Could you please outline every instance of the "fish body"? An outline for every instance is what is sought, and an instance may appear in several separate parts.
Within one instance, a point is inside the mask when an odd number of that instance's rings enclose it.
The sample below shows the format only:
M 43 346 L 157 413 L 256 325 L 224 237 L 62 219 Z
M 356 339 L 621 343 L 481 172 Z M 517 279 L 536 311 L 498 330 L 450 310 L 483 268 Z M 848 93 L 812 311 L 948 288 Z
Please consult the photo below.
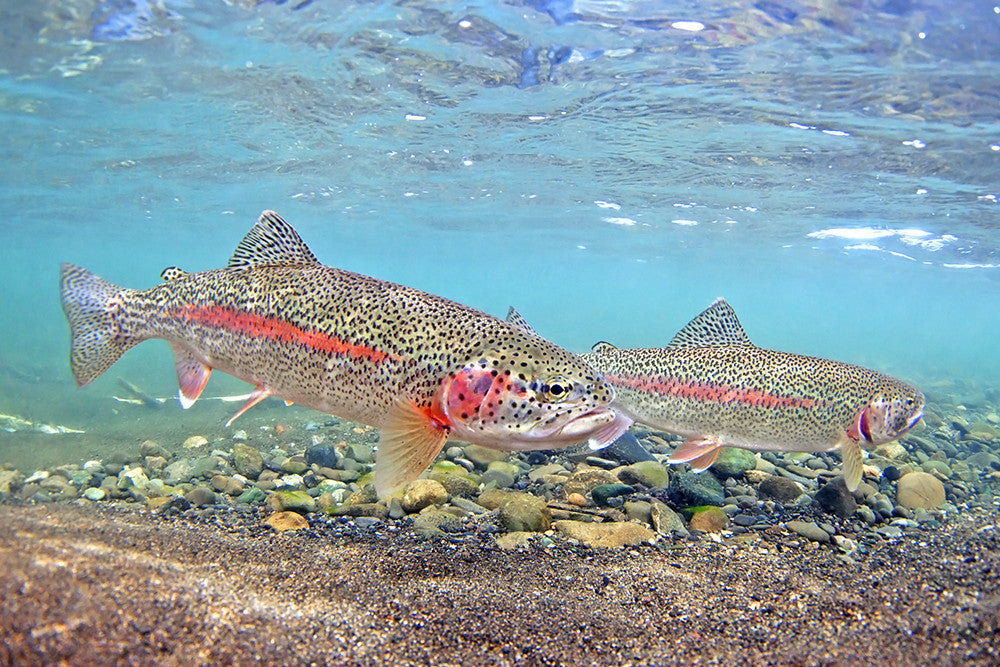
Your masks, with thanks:
M 749 340 L 729 303 L 720 299 L 685 326 L 665 348 L 620 349 L 604 341 L 582 356 L 616 388 L 615 407 L 635 421 L 686 438 L 670 458 L 671 463 L 689 462 L 697 473 L 711 467 L 723 445 L 758 451 L 822 452 L 839 449 L 843 458 L 847 488 L 855 490 L 863 473 L 861 447 L 893 441 L 911 429 L 922 418 L 924 394 L 907 383 L 874 370 L 830 360 L 759 348 Z M 513 309 L 507 319 L 527 331 L 532 330 Z
M 723 445 L 758 451 L 824 452 L 840 448 L 844 460 L 846 484 L 850 490 L 856 489 L 862 477 L 861 445 L 876 445 L 895 440 L 913 427 L 921 418 L 925 400 L 921 392 L 905 382 L 876 371 L 836 361 L 759 348 L 749 341 L 733 309 L 721 298 L 680 331 L 666 348 L 620 349 L 603 342 L 583 357 L 617 389 L 616 407 L 636 421 L 688 438 L 671 457 L 671 463 L 690 462 L 697 472 L 709 468 Z
M 153 338 L 165 339 L 173 350 L 182 406 L 194 404 L 214 368 L 254 384 L 255 390 L 234 419 L 268 395 L 381 429 L 376 465 L 376 489 L 384 495 L 421 474 L 449 437 L 503 450 L 548 449 L 588 441 L 596 448 L 609 444 L 628 428 L 632 421 L 611 407 L 615 390 L 577 356 L 486 313 L 425 292 L 320 264 L 292 227 L 273 212 L 267 210 L 238 247 L 227 268 L 191 273 L 170 267 L 161 274 L 166 282 L 147 290 L 124 290 L 71 263 L 62 265 L 61 297 L 71 331 L 71 368 L 79 387 L 89 383 L 136 343 Z

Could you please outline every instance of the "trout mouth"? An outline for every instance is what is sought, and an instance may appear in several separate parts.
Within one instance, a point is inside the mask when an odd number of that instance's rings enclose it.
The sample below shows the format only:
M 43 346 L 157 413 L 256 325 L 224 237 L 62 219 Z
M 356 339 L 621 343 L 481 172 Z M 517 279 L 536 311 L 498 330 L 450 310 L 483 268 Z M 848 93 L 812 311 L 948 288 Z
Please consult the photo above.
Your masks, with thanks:
M 559 434 L 563 439 L 581 441 L 586 439 L 591 449 L 600 449 L 609 445 L 616 440 L 629 429 L 633 422 L 631 418 L 611 408 L 599 408 L 591 411 L 577 417 L 569 422 L 559 430 Z

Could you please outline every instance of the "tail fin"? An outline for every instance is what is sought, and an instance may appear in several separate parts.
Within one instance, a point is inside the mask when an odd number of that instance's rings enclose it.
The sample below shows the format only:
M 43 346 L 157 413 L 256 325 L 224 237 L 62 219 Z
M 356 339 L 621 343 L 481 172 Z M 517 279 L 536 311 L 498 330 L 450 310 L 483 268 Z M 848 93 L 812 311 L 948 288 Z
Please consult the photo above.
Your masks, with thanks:
M 82 387 L 100 375 L 128 350 L 141 340 L 130 337 L 121 327 L 121 297 L 129 291 L 110 284 L 88 270 L 65 262 L 60 269 L 60 290 L 62 305 L 71 329 L 71 369 L 78 387 Z

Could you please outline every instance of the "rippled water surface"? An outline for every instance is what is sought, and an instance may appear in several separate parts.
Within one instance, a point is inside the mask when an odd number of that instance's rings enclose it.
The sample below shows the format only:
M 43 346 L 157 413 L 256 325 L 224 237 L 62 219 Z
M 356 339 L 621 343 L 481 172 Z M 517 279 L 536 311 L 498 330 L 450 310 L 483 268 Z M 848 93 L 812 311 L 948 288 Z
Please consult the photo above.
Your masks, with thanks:
M 989 2 L 601 2 L 204 2 L 112 0 L 1 3 L 0 106 L 3 157 L 0 240 L 5 301 L 0 330 L 0 412 L 39 423 L 124 430 L 135 441 L 150 423 L 114 401 L 124 378 L 157 397 L 175 393 L 173 367 L 165 344 L 144 344 L 86 390 L 76 391 L 66 362 L 68 339 L 56 288 L 59 261 L 72 261 L 128 287 L 151 286 L 165 265 L 197 270 L 222 266 L 261 210 L 272 207 L 293 223 L 323 262 L 415 286 L 502 316 L 513 303 L 540 333 L 577 352 L 602 339 L 629 346 L 659 346 L 716 297 L 726 296 L 757 345 L 864 364 L 968 400 L 996 392 L 1000 314 L 1000 9 Z M 212 406 L 182 414 L 171 404 L 156 419 L 183 429 L 221 417 Z M 0 459 L 17 457 L 33 442 L 9 440 L 0 439 Z M 216 377 L 211 393 L 243 392 L 243 384 Z

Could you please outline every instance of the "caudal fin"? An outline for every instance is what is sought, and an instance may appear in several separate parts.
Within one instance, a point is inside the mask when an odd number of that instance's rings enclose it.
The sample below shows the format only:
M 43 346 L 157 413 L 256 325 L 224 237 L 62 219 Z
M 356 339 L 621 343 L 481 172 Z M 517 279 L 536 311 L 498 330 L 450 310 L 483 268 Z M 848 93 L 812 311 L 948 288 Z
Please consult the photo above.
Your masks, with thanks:
M 71 335 L 71 369 L 78 386 L 83 387 L 101 374 L 139 340 L 131 337 L 121 327 L 121 299 L 128 291 L 109 283 L 87 270 L 65 262 L 61 267 L 60 280 L 61 302 L 70 327 Z

